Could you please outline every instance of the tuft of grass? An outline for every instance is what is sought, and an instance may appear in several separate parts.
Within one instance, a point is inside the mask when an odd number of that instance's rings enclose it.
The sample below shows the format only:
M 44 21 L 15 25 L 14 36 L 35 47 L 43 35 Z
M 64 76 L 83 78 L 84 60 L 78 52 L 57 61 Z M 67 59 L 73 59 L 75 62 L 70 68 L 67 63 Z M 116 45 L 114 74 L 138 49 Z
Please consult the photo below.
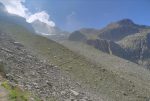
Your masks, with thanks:
M 10 85 L 7 81 L 3 81 L 5 82 L 2 82 L 1 86 L 5 88 L 7 91 L 8 89 L 9 95 L 8 96 L 10 101 L 31 101 L 30 99 L 33 98 L 33 100 L 32 101 L 42 101 L 39 97 L 35 96 L 34 96 L 31 94 L 25 91 L 23 91 L 18 87 L 14 87 Z M 57 101 L 56 98 L 52 97 L 48 98 L 48 101 Z
M 9 100 L 12 101 L 29 101 L 30 95 L 29 93 L 23 91 L 17 87 L 14 87 L 10 85 L 7 81 L 5 81 L 0 85 L 2 86 L 9 91 Z

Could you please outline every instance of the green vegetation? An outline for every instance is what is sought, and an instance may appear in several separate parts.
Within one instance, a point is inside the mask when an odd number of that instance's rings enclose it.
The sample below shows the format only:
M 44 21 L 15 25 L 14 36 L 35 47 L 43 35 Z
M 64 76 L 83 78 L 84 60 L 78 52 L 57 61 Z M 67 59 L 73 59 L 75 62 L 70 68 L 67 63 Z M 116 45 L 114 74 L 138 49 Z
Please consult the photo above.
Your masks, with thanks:
M 41 101 L 38 97 L 34 96 L 28 92 L 22 90 L 18 87 L 16 86 L 14 87 L 11 85 L 6 81 L 5 81 L 3 82 L 2 82 L 0 86 L 4 87 L 8 92 L 8 97 L 9 101 L 31 101 L 31 97 L 32 99 L 32 101 Z M 49 97 L 51 98 L 47 98 L 47 101 L 57 101 L 57 99 L 53 97 Z
M 23 91 L 17 87 L 14 87 L 12 86 L 7 82 L 6 81 L 2 83 L 1 86 L 2 86 L 9 91 L 9 100 L 12 101 L 29 101 L 30 95 L 30 94 Z

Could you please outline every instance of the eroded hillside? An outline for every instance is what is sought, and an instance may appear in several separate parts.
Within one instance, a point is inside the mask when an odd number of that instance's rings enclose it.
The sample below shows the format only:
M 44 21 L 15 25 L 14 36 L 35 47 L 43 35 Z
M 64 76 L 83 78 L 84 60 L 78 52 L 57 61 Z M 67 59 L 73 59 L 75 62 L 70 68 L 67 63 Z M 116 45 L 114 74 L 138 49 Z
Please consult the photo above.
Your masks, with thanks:
M 86 100 L 90 99 L 86 96 L 84 92 L 80 91 L 78 92 L 75 90 L 73 89 L 77 89 L 77 87 L 79 91 L 81 88 L 72 78 L 71 80 L 71 76 L 67 75 L 68 74 L 62 71 L 56 66 L 52 64 L 47 64 L 46 65 L 45 60 L 40 60 L 35 56 L 31 55 L 31 53 L 25 49 L 23 45 L 21 43 L 14 41 L 16 40 L 11 39 L 11 37 L 5 33 L 0 33 L 0 56 L 1 60 L 0 62 L 4 65 L 3 70 L 7 79 L 11 81 L 10 82 L 19 86 L 20 88 L 25 89 L 30 91 L 37 96 L 44 100 L 48 101 L 53 98 L 54 101 L 54 97 L 55 98 L 60 101 L 70 99 L 82 99 Z

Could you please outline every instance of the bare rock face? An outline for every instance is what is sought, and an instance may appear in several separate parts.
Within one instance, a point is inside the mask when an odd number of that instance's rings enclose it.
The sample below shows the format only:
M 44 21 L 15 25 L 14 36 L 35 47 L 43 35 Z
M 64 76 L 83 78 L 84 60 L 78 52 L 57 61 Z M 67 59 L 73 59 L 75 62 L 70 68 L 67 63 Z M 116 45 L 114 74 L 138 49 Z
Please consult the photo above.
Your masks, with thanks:
M 115 55 L 119 57 L 123 57 L 127 59 L 128 57 L 129 59 L 129 56 L 127 52 L 117 44 L 115 42 L 103 39 L 97 39 L 95 40 L 88 40 L 87 43 L 88 44 L 95 47 L 97 49 L 102 51 L 111 55 Z
M 142 31 L 142 32 L 132 35 L 129 36 L 124 38 L 124 39 L 118 42 L 119 45 L 128 52 L 131 57 L 131 60 L 136 63 L 146 66 L 148 69 L 150 65 L 150 35 L 149 31 Z
M 30 91 L 40 97 L 43 101 L 47 101 L 49 97 L 54 97 L 61 101 L 65 101 L 68 99 L 71 101 L 73 101 L 70 99 L 81 101 L 83 98 L 85 101 L 89 101 L 90 98 L 87 96 L 85 94 L 82 90 L 75 90 L 78 89 L 82 89 L 77 87 L 80 87 L 78 86 L 77 86 L 75 81 L 70 78 L 72 77 L 66 74 L 65 71 L 60 70 L 59 67 L 55 66 L 52 64 L 46 64 L 45 60 L 39 60 L 38 57 L 37 57 L 33 55 L 20 43 L 12 39 L 8 35 L 4 33 L 0 33 L 0 57 L 1 63 L 3 63 L 5 68 L 4 69 L 6 78 L 9 80 L 10 80 L 11 83 L 16 84 L 21 88 L 26 89 Z M 84 99 L 84 98 L 88 98 L 89 99 Z

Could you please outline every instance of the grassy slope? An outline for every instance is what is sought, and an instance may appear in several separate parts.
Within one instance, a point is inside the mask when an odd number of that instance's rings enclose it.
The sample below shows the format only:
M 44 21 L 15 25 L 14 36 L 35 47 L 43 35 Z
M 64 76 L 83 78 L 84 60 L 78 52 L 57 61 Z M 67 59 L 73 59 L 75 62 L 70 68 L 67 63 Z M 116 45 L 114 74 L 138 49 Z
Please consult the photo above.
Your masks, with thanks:
M 129 80 L 121 77 L 119 73 L 122 73 L 119 71 L 115 74 L 112 69 L 109 69 L 104 66 L 100 66 L 102 65 L 100 63 L 97 67 L 93 65 L 83 57 L 80 56 L 74 53 L 68 49 L 54 42 L 43 37 L 37 36 L 30 33 L 26 30 L 23 28 L 19 26 L 8 24 L 5 23 L 7 22 L 1 22 L 0 29 L 6 32 L 7 33 L 11 33 L 12 36 L 17 40 L 21 42 L 27 47 L 35 53 L 42 57 L 47 59 L 50 62 L 61 67 L 64 70 L 69 71 L 69 73 L 77 79 L 82 81 L 82 84 L 86 84 L 91 90 L 92 93 L 92 91 L 96 92 L 101 95 L 104 99 L 108 99 L 110 101 L 143 101 L 148 97 L 150 97 L 150 81 L 145 81 L 149 80 L 146 76 L 146 78 L 136 79 L 136 77 L 132 76 L 135 82 L 132 82 Z M 111 62 L 107 61 L 108 65 L 110 63 L 111 65 Z M 145 84 L 141 82 L 142 81 L 143 81 L 145 82 Z M 147 77 L 147 73 L 146 71 L 146 75 Z M 135 83 L 139 83 L 138 85 Z M 143 84 L 145 85 L 143 88 Z M 142 80 L 140 79 L 146 79 Z
M 97 66 L 101 65 L 106 69 L 111 71 L 119 76 L 123 79 L 129 81 L 127 84 L 123 84 L 122 87 L 123 88 L 127 88 L 129 87 L 124 87 L 124 85 L 128 85 L 129 82 L 133 84 L 134 84 L 135 87 L 132 88 L 136 91 L 137 95 L 145 95 L 145 97 L 148 96 L 149 98 L 150 94 L 150 72 L 142 67 L 138 65 L 123 59 L 113 56 L 111 56 L 100 51 L 92 47 L 82 43 L 77 42 L 65 41 L 62 43 L 71 50 L 72 50 L 77 53 L 84 56 L 85 57 L 90 61 L 92 61 L 92 63 L 99 65 Z M 138 99 L 139 96 L 137 96 Z M 121 83 L 120 81 L 120 83 L 119 86 Z M 117 81 L 119 81 L 118 79 Z

